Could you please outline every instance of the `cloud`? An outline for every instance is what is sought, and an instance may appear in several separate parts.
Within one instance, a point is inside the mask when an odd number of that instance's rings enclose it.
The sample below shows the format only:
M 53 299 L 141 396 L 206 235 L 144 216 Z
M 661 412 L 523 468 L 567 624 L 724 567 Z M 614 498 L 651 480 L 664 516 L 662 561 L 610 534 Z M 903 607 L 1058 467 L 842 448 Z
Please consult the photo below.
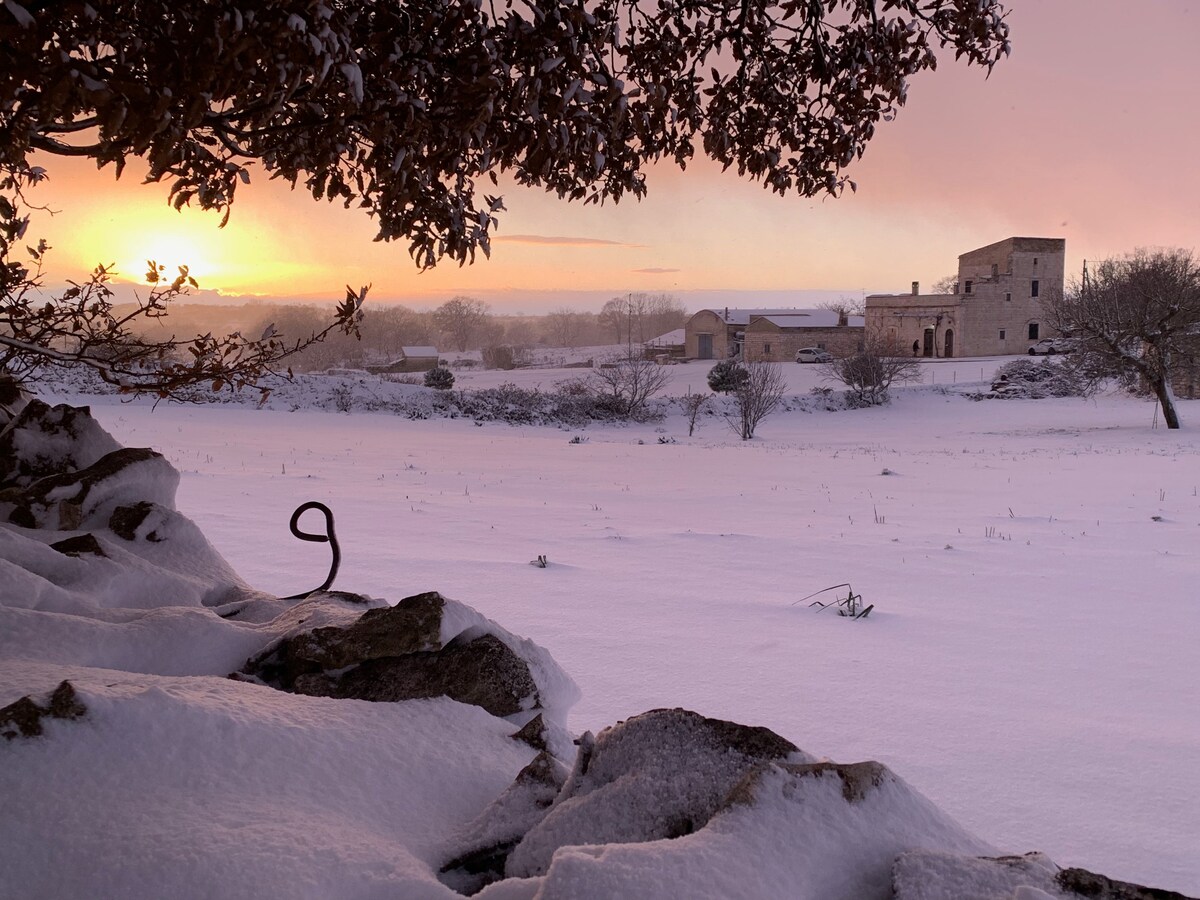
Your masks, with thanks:
M 641 247 L 645 245 L 632 244 L 616 241 L 592 238 L 555 235 L 515 234 L 514 235 L 498 236 L 492 239 L 497 242 L 510 243 L 520 243 L 542 245 L 575 246 L 588 247 Z
M 641 274 L 663 274 L 680 272 L 681 270 L 677 268 L 648 267 L 648 268 L 633 269 L 633 272 Z

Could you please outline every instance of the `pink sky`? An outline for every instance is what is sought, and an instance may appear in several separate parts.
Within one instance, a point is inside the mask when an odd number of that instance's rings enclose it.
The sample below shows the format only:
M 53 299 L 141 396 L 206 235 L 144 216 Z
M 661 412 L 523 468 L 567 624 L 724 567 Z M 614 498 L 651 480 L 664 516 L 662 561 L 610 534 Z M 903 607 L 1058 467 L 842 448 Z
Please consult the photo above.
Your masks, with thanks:
M 1015 0 L 1010 5 L 1013 52 L 986 80 L 983 73 L 949 61 L 910 84 L 909 102 L 894 122 L 882 125 L 863 159 L 848 172 L 860 189 L 837 200 L 779 197 L 701 161 L 683 173 L 663 166 L 649 174 L 650 197 L 601 207 L 565 203 L 547 194 L 510 186 L 491 260 L 417 273 L 402 244 L 376 244 L 370 221 L 359 212 L 321 204 L 261 177 L 240 193 L 228 228 L 217 229 L 218 215 L 168 209 L 163 186 L 142 186 L 133 167 L 120 182 L 82 162 L 43 159 L 53 181 L 42 194 L 61 215 L 36 221 L 31 232 L 51 239 L 55 274 L 71 278 L 102 260 L 137 278 L 148 255 L 165 262 L 189 261 L 202 286 L 229 294 L 334 298 L 345 284 L 373 283 L 373 299 L 430 307 L 459 292 L 489 301 L 498 312 L 535 312 L 562 305 L 597 310 L 606 298 L 629 291 L 674 292 L 691 307 L 737 303 L 805 306 L 818 296 L 906 290 L 913 279 L 926 284 L 955 270 L 957 254 L 1014 234 L 1066 238 L 1069 267 L 1141 246 L 1200 247 L 1200 173 L 1195 162 L 1200 133 L 1193 104 L 1200 77 L 1200 5 L 1180 0 L 1143 0 L 1135 6 L 1118 0 Z

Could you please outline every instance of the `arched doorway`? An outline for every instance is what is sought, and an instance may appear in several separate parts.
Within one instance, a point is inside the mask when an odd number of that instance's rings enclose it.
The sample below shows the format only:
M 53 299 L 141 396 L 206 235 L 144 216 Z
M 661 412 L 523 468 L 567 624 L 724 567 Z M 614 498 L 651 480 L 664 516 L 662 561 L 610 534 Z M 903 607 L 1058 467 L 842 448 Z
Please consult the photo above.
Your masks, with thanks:
M 954 333 L 952 329 L 947 329 L 945 332 L 944 343 L 944 358 L 954 358 Z
M 935 330 L 934 326 L 929 326 L 924 329 L 923 357 L 934 357 L 934 352 Z

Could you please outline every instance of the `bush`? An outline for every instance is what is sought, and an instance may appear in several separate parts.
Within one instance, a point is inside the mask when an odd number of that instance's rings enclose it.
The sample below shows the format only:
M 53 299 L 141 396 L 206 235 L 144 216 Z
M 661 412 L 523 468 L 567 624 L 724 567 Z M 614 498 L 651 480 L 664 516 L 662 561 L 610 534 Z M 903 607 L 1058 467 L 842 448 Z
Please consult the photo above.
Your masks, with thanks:
M 758 425 L 780 405 L 786 388 L 786 380 L 777 364 L 757 360 L 741 368 L 744 373 L 734 393 L 735 413 L 727 415 L 727 421 L 743 441 L 752 439 Z
M 894 383 L 918 380 L 920 376 L 920 364 L 916 358 L 894 355 L 887 347 L 871 342 L 855 354 L 824 364 L 824 370 L 827 378 L 841 382 L 847 387 L 846 400 L 849 408 L 863 408 L 886 404 L 890 399 L 890 389 Z
M 426 372 L 424 379 L 424 386 L 440 390 L 449 390 L 453 387 L 455 380 L 454 374 L 447 368 L 439 366 Z
M 1087 397 L 1093 392 L 1095 382 L 1084 375 L 1071 363 L 1059 363 L 1048 360 L 1019 359 L 1007 363 L 1000 367 L 992 384 L 991 391 L 982 396 L 992 398 L 1017 398 L 1040 399 L 1050 397 Z
M 597 403 L 609 406 L 618 414 L 629 419 L 638 420 L 644 418 L 647 405 L 651 397 L 670 383 L 670 370 L 644 358 L 631 355 L 593 371 L 589 379 L 589 386 L 597 399 Z
M 735 360 L 724 360 L 715 364 L 709 372 L 707 378 L 709 388 L 716 393 L 734 393 L 742 383 L 743 384 L 748 376 L 747 370 L 741 363 Z

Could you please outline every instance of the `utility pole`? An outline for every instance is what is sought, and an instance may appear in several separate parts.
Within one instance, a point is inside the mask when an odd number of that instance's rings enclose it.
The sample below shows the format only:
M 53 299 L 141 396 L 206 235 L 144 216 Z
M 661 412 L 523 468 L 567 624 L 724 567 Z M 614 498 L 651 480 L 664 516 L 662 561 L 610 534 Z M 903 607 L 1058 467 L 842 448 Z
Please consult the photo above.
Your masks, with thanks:
M 632 293 L 627 294 L 627 358 L 632 359 L 632 320 L 633 314 L 632 297 Z

